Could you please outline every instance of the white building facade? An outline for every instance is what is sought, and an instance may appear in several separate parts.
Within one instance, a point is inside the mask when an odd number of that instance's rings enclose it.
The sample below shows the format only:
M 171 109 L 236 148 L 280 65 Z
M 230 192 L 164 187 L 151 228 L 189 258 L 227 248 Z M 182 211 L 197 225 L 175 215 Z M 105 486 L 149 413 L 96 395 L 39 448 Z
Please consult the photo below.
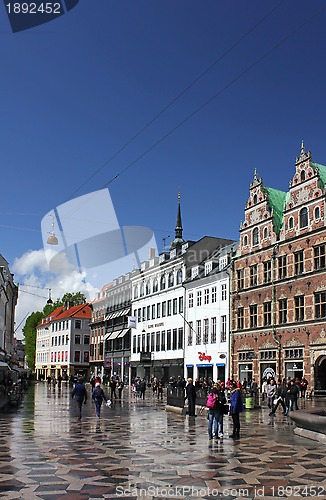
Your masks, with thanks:
M 185 378 L 202 379 L 206 377 L 215 380 L 226 381 L 230 374 L 229 359 L 230 348 L 229 337 L 229 268 L 231 257 L 237 245 L 232 243 L 231 245 L 223 246 L 216 250 L 205 260 L 198 265 L 193 266 L 184 285 L 186 291 L 185 306 L 186 333 L 185 338 Z

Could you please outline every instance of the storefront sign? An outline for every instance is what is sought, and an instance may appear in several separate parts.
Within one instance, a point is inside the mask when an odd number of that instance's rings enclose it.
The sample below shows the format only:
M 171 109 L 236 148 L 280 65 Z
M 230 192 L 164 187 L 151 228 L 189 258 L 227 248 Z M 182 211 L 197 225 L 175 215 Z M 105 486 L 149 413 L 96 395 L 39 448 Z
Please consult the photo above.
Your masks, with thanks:
M 128 328 L 136 328 L 136 317 L 134 316 L 128 316 Z
M 201 352 L 198 352 L 200 362 L 201 361 L 206 361 L 210 362 L 212 358 L 211 357 L 211 356 Z

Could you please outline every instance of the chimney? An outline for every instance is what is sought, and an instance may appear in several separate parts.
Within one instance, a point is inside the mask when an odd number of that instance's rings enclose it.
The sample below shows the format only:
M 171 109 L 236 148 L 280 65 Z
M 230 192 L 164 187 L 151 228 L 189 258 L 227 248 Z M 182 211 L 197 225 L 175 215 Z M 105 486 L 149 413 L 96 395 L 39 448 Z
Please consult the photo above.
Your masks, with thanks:
M 155 252 L 156 254 L 155 249 L 156 248 L 149 248 L 149 259 L 151 259 L 155 258 Z

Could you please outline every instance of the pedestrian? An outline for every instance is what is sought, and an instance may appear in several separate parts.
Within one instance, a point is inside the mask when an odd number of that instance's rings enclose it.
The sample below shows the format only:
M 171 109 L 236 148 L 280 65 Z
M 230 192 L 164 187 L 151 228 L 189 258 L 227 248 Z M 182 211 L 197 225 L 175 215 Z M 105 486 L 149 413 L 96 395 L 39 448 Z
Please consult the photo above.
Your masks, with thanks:
M 73 389 L 72 394 L 72 398 L 74 398 L 75 399 L 78 412 L 78 420 L 81 420 L 82 412 L 82 403 L 86 404 L 87 400 L 87 391 L 82 378 L 79 378 L 76 383 Z
M 233 424 L 233 433 L 230 437 L 235 439 L 239 439 L 240 435 L 240 413 L 244 411 L 244 406 L 243 404 L 241 390 L 238 388 L 236 383 L 233 383 L 231 387 L 230 410 L 230 415 L 232 416 Z
M 140 392 L 139 390 L 140 394 L 139 393 L 140 397 L 140 398 L 145 399 L 146 386 L 146 382 L 145 379 L 142 379 L 140 383 Z
M 267 403 L 269 408 L 272 409 L 274 398 L 275 400 L 276 391 L 276 387 L 275 382 L 273 378 L 270 378 L 266 388 Z
M 306 380 L 304 376 L 301 380 L 300 388 L 300 392 L 301 398 L 305 398 L 306 397 L 306 393 L 308 385 L 308 383 L 307 378 Z
M 285 415 L 289 415 L 287 414 L 294 409 L 295 409 L 295 404 L 297 400 L 299 392 L 298 386 L 295 384 L 295 380 L 293 379 L 292 378 L 288 387 L 286 398 L 286 410 Z
M 116 390 L 117 384 L 115 378 L 112 376 L 109 383 L 110 393 L 110 398 L 112 402 L 113 400 L 113 395 L 115 400 L 116 398 L 117 400 Z
M 283 409 L 283 414 L 287 413 L 286 412 L 286 407 L 285 402 L 287 390 L 287 387 L 285 383 L 280 378 L 277 383 L 276 390 L 275 398 L 273 401 L 273 405 L 271 411 L 269 415 L 271 416 L 275 415 L 276 412 L 279 405 L 281 405 Z
M 162 380 L 159 380 L 157 388 L 157 397 L 158 401 L 159 399 L 163 400 L 163 389 L 164 385 Z
M 100 418 L 101 408 L 103 401 L 108 402 L 108 399 L 105 394 L 99 382 L 95 383 L 95 387 L 92 392 L 92 399 L 95 404 L 96 412 L 97 417 Z
M 124 383 L 122 379 L 120 378 L 119 382 L 118 383 L 118 399 L 121 400 L 122 396 L 122 392 L 124 387 Z
M 264 402 L 266 396 L 267 380 L 265 376 L 262 381 L 261 388 L 262 402 Z
M 152 384 L 151 382 L 152 388 L 152 393 L 154 397 L 157 393 L 158 385 L 158 381 L 156 377 L 155 376 L 152 380 Z
M 206 406 L 208 409 L 208 433 L 209 439 L 212 439 L 215 435 L 215 439 L 223 437 L 223 419 L 224 411 L 226 400 L 224 393 L 222 390 L 220 385 L 217 387 L 213 387 L 210 392 L 208 396 Z
M 194 385 L 193 384 L 193 380 L 192 378 L 188 378 L 188 382 L 186 388 L 186 400 L 188 400 L 188 413 L 189 417 L 196 417 L 195 412 L 196 394 L 196 390 Z

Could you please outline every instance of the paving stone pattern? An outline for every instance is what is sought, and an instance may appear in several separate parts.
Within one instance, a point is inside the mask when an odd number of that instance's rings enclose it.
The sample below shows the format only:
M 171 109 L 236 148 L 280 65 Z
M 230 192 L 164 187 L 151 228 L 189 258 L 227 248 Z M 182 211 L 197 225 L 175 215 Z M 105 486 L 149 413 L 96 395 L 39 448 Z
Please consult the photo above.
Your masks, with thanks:
M 241 439 L 235 441 L 227 436 L 232 433 L 230 417 L 224 417 L 224 439 L 209 441 L 207 434 L 207 419 L 203 414 L 194 419 L 165 411 L 165 402 L 157 401 L 148 391 L 145 400 L 137 400 L 125 390 L 122 402 L 114 402 L 111 408 L 103 407 L 100 420 L 95 415 L 95 409 L 90 399 L 83 407 L 82 420 L 78 420 L 74 401 L 70 397 L 70 388 L 64 385 L 61 390 L 48 388 L 45 383 L 38 383 L 30 388 L 21 407 L 9 413 L 0 413 L 0 498 L 11 499 L 81 500 L 86 499 L 153 498 L 221 498 L 225 499 L 250 498 L 326 498 L 326 466 L 325 445 L 297 436 L 293 433 L 294 423 L 280 413 L 270 418 L 268 408 L 248 410 L 241 416 Z M 324 401 L 302 401 L 301 407 L 324 406 Z

